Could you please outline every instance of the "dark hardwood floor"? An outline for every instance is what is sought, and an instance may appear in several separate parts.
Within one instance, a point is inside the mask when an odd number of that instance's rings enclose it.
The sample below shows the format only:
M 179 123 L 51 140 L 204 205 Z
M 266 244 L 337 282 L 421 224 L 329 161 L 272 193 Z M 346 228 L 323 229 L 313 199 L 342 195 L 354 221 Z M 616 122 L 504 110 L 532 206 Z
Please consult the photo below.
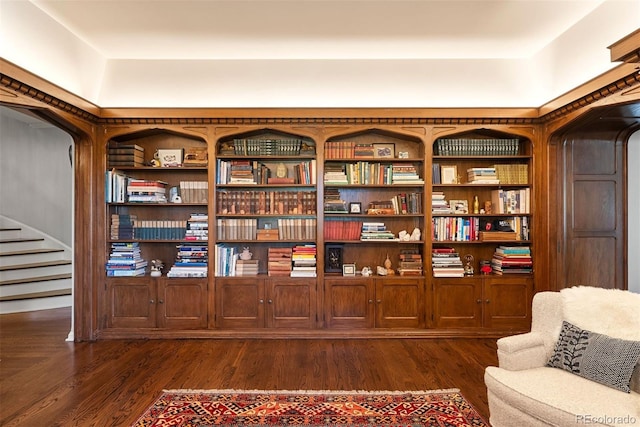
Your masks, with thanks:
M 65 342 L 70 326 L 70 309 L 56 309 L 36 312 L 0 315 L 0 426 L 130 426 L 157 398 L 163 389 L 237 389 L 419 390 L 458 388 L 487 421 L 488 411 L 483 375 L 485 366 L 497 364 L 495 339 L 417 339 L 271 340 L 228 339 L 176 340 L 119 340 L 84 343 Z

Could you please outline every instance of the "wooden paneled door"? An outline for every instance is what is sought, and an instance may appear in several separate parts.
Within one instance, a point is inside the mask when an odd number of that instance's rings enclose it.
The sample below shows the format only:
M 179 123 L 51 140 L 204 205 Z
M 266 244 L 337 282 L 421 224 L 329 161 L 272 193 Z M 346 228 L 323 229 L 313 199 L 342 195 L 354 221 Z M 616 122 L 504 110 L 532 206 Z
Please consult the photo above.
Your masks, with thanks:
M 597 131 L 591 130 L 574 132 L 561 143 L 558 170 L 558 217 L 560 221 L 557 245 L 557 289 L 579 285 L 607 288 L 626 289 L 625 266 L 626 241 L 625 210 L 625 149 L 624 142 L 618 139 L 619 131 Z

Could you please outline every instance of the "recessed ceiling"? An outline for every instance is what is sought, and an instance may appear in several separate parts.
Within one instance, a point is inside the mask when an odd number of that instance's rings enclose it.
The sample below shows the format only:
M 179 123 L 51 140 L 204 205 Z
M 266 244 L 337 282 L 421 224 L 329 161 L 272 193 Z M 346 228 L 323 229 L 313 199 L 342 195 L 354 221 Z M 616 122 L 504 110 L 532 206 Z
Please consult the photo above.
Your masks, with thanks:
M 108 59 L 306 59 L 475 58 L 526 58 L 535 54 L 594 10 L 603 0 L 568 1 L 564 0 L 386 0 L 289 0 L 209 1 L 195 0 L 140 1 L 94 0 L 34 0 L 35 4 Z
M 11 62 L 103 108 L 148 108 L 391 107 L 433 108 L 456 107 L 539 107 L 613 68 L 607 47 L 634 31 L 640 21 L 640 0 L 110 0 L 0 0 L 0 56 Z

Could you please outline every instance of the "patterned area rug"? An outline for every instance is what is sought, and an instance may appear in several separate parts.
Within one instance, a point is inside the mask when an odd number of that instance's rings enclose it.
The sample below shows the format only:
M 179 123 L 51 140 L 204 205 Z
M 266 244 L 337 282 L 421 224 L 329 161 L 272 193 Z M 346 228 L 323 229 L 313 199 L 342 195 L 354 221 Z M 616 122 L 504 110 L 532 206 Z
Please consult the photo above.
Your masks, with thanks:
M 488 425 L 456 389 L 447 390 L 398 392 L 306 391 L 252 391 L 230 390 L 166 390 L 162 395 L 132 426 L 138 427 L 163 426 L 203 427 L 208 426 L 310 426 L 362 427 L 367 426 L 400 426 L 407 427 L 420 426 L 459 427 Z

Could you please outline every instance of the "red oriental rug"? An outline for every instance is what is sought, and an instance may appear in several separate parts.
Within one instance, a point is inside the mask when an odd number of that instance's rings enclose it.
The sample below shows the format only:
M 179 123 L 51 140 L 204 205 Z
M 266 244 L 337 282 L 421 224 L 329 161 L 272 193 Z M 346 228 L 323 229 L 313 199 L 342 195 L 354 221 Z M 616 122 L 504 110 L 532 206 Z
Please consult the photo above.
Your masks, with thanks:
M 230 390 L 166 390 L 162 395 L 132 426 L 138 427 L 161 426 L 203 427 L 210 426 L 275 426 L 334 426 L 338 427 L 393 426 L 413 427 L 424 426 L 457 427 L 476 426 L 489 427 L 477 412 L 464 398 L 457 389 L 428 391 L 382 391 L 378 392 L 360 391 L 252 391 Z

